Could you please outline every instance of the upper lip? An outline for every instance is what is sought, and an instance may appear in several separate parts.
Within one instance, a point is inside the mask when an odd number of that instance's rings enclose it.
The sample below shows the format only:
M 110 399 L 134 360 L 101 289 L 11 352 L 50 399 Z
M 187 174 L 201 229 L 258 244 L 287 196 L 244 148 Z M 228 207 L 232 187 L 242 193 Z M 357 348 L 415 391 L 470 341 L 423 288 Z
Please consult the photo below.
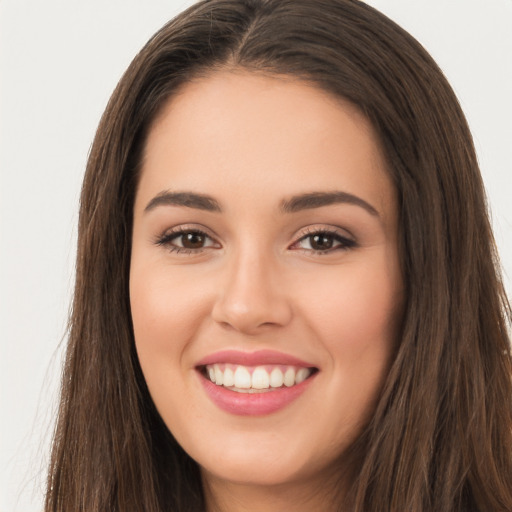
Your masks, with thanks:
M 260 350 L 252 352 L 246 352 L 234 350 L 224 350 L 210 354 L 199 361 L 196 366 L 204 366 L 213 364 L 224 363 L 246 366 L 275 365 L 283 365 L 296 366 L 310 368 L 314 368 L 315 366 L 294 356 L 276 351 L 272 350 Z

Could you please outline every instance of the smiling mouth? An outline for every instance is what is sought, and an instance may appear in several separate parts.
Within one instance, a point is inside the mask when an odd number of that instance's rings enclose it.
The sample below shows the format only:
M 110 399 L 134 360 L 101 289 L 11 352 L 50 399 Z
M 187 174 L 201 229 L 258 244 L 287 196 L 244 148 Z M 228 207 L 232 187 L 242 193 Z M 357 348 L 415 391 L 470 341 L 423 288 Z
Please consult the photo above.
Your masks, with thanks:
M 203 377 L 215 384 L 230 390 L 241 393 L 262 393 L 276 391 L 283 388 L 291 388 L 305 381 L 318 371 L 318 368 L 287 365 L 275 365 L 247 366 L 223 363 L 202 365 L 198 368 Z

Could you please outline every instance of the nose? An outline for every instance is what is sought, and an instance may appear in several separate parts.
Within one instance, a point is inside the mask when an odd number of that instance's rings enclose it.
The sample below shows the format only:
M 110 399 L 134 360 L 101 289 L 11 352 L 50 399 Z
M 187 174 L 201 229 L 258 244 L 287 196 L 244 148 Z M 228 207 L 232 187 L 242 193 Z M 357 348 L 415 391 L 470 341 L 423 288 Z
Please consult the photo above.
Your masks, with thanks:
M 224 327 L 230 328 L 243 333 L 254 335 L 272 326 L 281 327 L 289 323 L 292 317 L 292 308 L 287 296 L 287 291 L 275 262 L 271 261 L 271 258 L 254 254 L 250 255 L 245 254 L 233 259 L 237 260 L 227 264 L 212 312 L 213 319 Z

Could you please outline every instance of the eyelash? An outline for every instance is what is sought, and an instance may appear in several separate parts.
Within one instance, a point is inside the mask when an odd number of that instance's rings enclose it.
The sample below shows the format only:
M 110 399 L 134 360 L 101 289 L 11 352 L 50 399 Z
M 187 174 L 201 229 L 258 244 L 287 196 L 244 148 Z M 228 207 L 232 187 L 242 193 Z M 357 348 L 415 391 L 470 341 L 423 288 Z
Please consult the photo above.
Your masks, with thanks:
M 209 234 L 202 230 L 194 228 L 179 227 L 158 237 L 155 243 L 159 246 L 166 247 L 171 253 L 184 254 L 198 254 L 211 247 L 215 247 L 217 243 Z M 310 239 L 310 245 L 313 237 L 318 236 L 324 236 L 332 239 L 333 243 L 337 243 L 340 245 L 323 250 L 319 249 L 303 249 L 297 248 L 293 250 L 301 250 L 306 253 L 318 255 L 324 255 L 338 251 L 345 251 L 357 247 L 357 243 L 353 240 L 340 234 L 336 229 L 317 228 L 308 228 L 304 234 L 296 241 L 290 245 L 292 249 L 305 240 Z M 172 244 L 173 240 L 177 239 L 186 235 L 195 235 L 214 241 L 211 245 L 203 247 L 191 248 L 182 247 Z
M 213 241 L 213 237 L 204 231 L 197 228 L 192 228 L 180 227 L 164 234 L 156 240 L 156 244 L 167 248 L 171 252 L 187 254 L 197 254 L 202 252 L 209 247 L 195 248 L 197 249 L 177 246 L 172 243 L 172 241 L 180 237 L 190 234 L 204 237 Z
M 323 255 L 339 251 L 345 251 L 356 247 L 357 245 L 355 241 L 347 237 L 340 234 L 336 229 L 318 228 L 311 227 L 306 229 L 306 232 L 295 242 L 290 246 L 293 247 L 305 240 L 310 239 L 310 245 L 311 243 L 311 239 L 316 236 L 324 236 L 332 239 L 334 243 L 339 243 L 339 245 L 335 247 L 323 250 L 317 249 L 301 249 L 305 252 L 317 255 Z

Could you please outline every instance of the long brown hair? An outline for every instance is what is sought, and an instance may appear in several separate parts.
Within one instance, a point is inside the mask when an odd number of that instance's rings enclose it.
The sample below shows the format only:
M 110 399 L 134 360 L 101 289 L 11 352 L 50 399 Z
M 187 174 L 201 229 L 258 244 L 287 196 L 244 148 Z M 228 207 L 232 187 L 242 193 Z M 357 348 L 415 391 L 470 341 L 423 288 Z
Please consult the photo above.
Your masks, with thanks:
M 89 157 L 81 198 L 76 282 L 60 406 L 49 473 L 45 512 L 94 511 L 202 511 L 204 504 L 198 465 L 180 448 L 160 418 L 148 393 L 134 347 L 128 292 L 133 204 L 146 135 L 163 104 L 179 87 L 200 74 L 230 67 L 303 79 L 356 105 L 369 119 L 378 133 L 399 198 L 401 262 L 406 285 L 406 302 L 402 333 L 396 356 L 371 422 L 357 441 L 361 450 L 352 487 L 340 509 L 357 512 L 512 511 L 512 363 L 507 329 L 512 317 L 501 281 L 484 192 L 470 132 L 455 95 L 431 57 L 410 35 L 372 8 L 357 0 L 202 0 L 163 27 L 135 58 L 114 92 L 101 121 Z

